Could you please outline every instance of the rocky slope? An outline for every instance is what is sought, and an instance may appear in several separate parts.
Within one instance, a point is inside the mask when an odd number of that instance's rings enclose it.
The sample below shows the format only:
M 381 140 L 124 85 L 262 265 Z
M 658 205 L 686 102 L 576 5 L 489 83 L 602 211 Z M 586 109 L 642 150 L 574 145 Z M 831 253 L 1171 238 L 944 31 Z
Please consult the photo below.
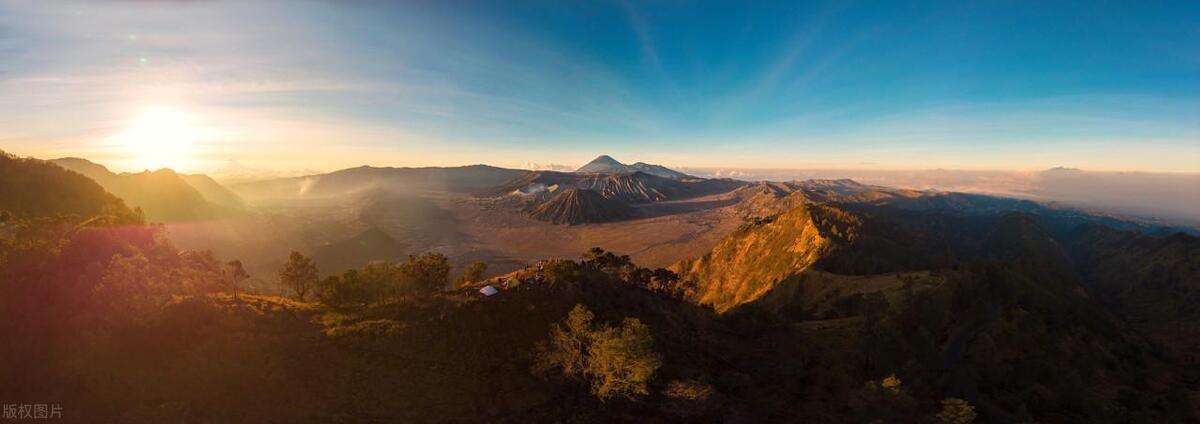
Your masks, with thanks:
M 633 218 L 638 215 L 635 210 L 618 200 L 607 198 L 593 190 L 574 188 L 568 188 L 560 191 L 547 201 L 534 207 L 529 211 L 529 215 L 533 218 L 558 224 L 566 224 L 573 225 L 577 224 L 616 221 Z

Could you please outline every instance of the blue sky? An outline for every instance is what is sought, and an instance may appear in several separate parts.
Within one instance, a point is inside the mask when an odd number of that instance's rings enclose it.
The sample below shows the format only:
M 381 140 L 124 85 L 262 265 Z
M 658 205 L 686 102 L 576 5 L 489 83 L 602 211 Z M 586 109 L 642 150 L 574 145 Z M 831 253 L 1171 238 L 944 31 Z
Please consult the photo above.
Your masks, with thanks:
M 202 172 L 235 160 L 250 167 L 331 169 L 355 165 L 580 164 L 599 154 L 676 166 L 1037 169 L 1060 165 L 1093 169 L 1200 172 L 1200 3 L 1194 2 L 597 2 L 56 2 L 0 1 L 0 149 L 36 156 L 83 155 L 119 169 L 167 166 Z M 155 124 L 163 115 L 174 125 Z

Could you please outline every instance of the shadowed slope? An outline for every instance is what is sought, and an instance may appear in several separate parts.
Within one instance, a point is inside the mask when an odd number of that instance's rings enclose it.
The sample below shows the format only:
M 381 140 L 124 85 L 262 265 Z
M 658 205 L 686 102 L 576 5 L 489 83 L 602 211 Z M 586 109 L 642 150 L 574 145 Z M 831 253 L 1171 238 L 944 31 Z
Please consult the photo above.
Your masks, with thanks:
M 133 214 L 120 199 L 107 192 L 94 181 L 78 173 L 67 170 L 48 161 L 18 158 L 0 150 L 0 210 L 5 210 L 19 217 L 52 216 L 62 214 L 70 214 L 85 217 L 107 214 L 131 217 Z

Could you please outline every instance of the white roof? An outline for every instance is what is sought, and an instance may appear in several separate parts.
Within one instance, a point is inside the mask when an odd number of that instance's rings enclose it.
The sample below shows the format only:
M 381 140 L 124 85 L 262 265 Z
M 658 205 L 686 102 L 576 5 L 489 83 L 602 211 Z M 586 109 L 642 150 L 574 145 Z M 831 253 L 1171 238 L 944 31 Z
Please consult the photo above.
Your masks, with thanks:
M 481 293 L 485 295 L 486 296 L 491 296 L 495 295 L 499 293 L 499 290 L 494 287 L 490 285 L 488 285 L 483 287 L 478 291 Z

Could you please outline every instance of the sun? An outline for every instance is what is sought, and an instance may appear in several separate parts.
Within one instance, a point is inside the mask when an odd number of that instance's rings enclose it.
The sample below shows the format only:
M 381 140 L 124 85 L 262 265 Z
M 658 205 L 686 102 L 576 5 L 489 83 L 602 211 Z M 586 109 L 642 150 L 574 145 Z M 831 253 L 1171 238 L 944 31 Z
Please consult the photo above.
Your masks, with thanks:
M 162 168 L 171 168 L 175 170 L 186 170 L 190 168 L 194 159 L 196 145 L 202 134 L 202 130 L 195 125 L 191 116 L 177 109 L 162 107 L 154 107 L 146 109 L 133 120 L 127 129 L 113 137 L 115 142 L 131 160 L 132 165 L 137 169 L 155 170 Z

